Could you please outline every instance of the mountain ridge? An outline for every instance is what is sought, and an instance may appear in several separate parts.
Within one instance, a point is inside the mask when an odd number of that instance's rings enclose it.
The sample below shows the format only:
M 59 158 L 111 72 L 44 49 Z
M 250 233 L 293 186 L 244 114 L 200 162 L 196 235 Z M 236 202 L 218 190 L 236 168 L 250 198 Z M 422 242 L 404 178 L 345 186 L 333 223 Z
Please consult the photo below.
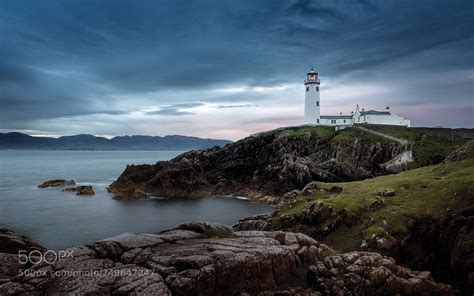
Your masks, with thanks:
M 0 150 L 11 149 L 17 149 L 66 150 L 180 150 L 203 149 L 218 146 L 224 146 L 232 141 L 220 139 L 202 138 L 190 136 L 176 135 L 157 136 L 137 135 L 131 135 L 117 136 L 110 139 L 89 134 L 82 134 L 66 136 L 62 136 L 57 138 L 47 137 L 36 137 L 26 134 L 18 132 L 11 132 L 7 133 L 0 133 Z

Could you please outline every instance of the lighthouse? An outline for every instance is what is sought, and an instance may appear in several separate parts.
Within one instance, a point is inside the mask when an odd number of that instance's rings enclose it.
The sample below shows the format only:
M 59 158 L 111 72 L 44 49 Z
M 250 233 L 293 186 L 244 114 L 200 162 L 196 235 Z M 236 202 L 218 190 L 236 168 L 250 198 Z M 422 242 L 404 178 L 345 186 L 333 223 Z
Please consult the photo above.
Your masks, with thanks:
M 320 96 L 319 89 L 320 81 L 318 77 L 318 73 L 313 70 L 313 67 L 304 80 L 305 90 L 305 105 L 304 122 L 305 124 L 318 125 L 320 122 Z

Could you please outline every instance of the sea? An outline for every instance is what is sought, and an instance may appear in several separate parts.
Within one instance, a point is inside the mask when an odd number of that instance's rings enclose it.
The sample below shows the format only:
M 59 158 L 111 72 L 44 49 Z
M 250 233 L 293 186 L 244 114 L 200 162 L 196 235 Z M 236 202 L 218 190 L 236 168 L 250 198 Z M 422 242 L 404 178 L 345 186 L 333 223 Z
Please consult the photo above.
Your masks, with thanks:
M 271 206 L 255 203 L 244 198 L 222 197 L 195 199 L 174 199 L 158 198 L 130 201 L 118 201 L 113 199 L 111 194 L 105 188 L 120 175 L 128 164 L 152 164 L 159 160 L 169 160 L 183 151 L 107 151 L 17 150 L 0 150 L 0 228 L 6 228 L 28 236 L 51 250 L 58 250 L 74 246 L 86 244 L 126 232 L 139 233 L 151 233 L 172 228 L 178 224 L 188 221 L 208 221 L 231 225 L 240 219 L 251 215 L 270 212 Z M 48 179 L 74 179 L 78 185 L 92 185 L 96 194 L 92 196 L 77 196 L 73 193 L 64 191 L 60 188 L 37 189 L 37 185 Z

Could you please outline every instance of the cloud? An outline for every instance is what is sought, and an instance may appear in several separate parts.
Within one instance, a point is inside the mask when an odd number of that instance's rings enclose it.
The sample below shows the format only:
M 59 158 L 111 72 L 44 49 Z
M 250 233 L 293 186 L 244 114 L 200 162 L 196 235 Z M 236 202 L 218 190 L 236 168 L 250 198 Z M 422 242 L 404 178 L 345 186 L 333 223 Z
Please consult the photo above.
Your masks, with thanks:
M 235 105 L 219 105 L 215 108 L 220 109 L 226 109 L 241 108 L 258 107 L 258 105 L 256 104 L 237 104 Z
M 332 108 L 341 108 L 358 103 L 397 106 L 409 106 L 415 110 L 433 102 L 441 109 L 456 110 L 456 106 L 471 106 L 473 79 L 462 75 L 474 67 L 472 1 L 460 0 L 430 4 L 405 0 L 379 2 L 367 0 L 353 1 L 264 0 L 256 2 L 248 0 L 228 2 L 202 1 L 191 3 L 180 0 L 137 3 L 126 1 L 85 1 L 75 2 L 58 0 L 45 2 L 33 1 L 0 2 L 0 122 L 3 128 L 50 131 L 56 134 L 70 133 L 64 118 L 77 120 L 74 125 L 81 133 L 95 133 L 102 128 L 91 123 L 90 118 L 104 118 L 115 124 L 107 129 L 107 134 L 123 134 L 132 120 L 145 129 L 140 122 L 155 115 L 172 129 L 169 120 L 173 119 L 187 127 L 182 133 L 205 133 L 210 130 L 198 113 L 213 117 L 224 114 L 222 119 L 236 128 L 228 127 L 234 135 L 243 135 L 253 129 L 241 130 L 243 121 L 263 122 L 275 116 L 261 113 L 270 106 L 302 106 L 302 80 L 309 67 L 315 66 L 321 76 L 322 104 Z M 450 112 L 444 121 L 459 125 L 459 119 Z M 438 115 L 424 120 L 423 124 L 437 125 Z M 234 120 L 230 111 L 238 112 L 240 120 Z M 204 105 L 183 105 L 190 101 Z M 202 131 L 195 131 L 193 126 L 202 127 Z
M 186 111 L 184 110 L 191 109 L 197 107 L 203 106 L 205 104 L 201 103 L 181 103 L 179 104 L 175 104 L 162 107 L 158 110 L 153 111 L 149 111 L 144 114 L 149 115 L 154 115 L 173 116 L 177 116 L 195 114 L 195 112 L 190 111 Z

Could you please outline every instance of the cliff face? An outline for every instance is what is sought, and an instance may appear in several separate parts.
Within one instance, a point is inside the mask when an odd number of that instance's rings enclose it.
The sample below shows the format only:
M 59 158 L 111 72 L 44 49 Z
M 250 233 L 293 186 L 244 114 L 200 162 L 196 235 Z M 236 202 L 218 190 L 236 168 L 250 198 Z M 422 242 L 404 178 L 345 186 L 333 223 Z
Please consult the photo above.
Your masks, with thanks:
M 215 147 L 207 150 L 187 152 L 170 161 L 159 162 L 154 165 L 130 165 L 115 182 L 110 185 L 109 190 L 118 199 L 127 199 L 142 198 L 149 194 L 170 197 L 200 197 L 214 195 L 241 195 L 253 198 L 261 198 L 265 196 L 279 196 L 291 190 L 301 189 L 308 183 L 314 180 L 333 182 L 359 180 L 386 173 L 380 166 L 404 150 L 399 144 L 356 129 L 349 129 L 338 132 L 326 127 L 300 127 L 273 131 L 249 137 L 221 148 Z

